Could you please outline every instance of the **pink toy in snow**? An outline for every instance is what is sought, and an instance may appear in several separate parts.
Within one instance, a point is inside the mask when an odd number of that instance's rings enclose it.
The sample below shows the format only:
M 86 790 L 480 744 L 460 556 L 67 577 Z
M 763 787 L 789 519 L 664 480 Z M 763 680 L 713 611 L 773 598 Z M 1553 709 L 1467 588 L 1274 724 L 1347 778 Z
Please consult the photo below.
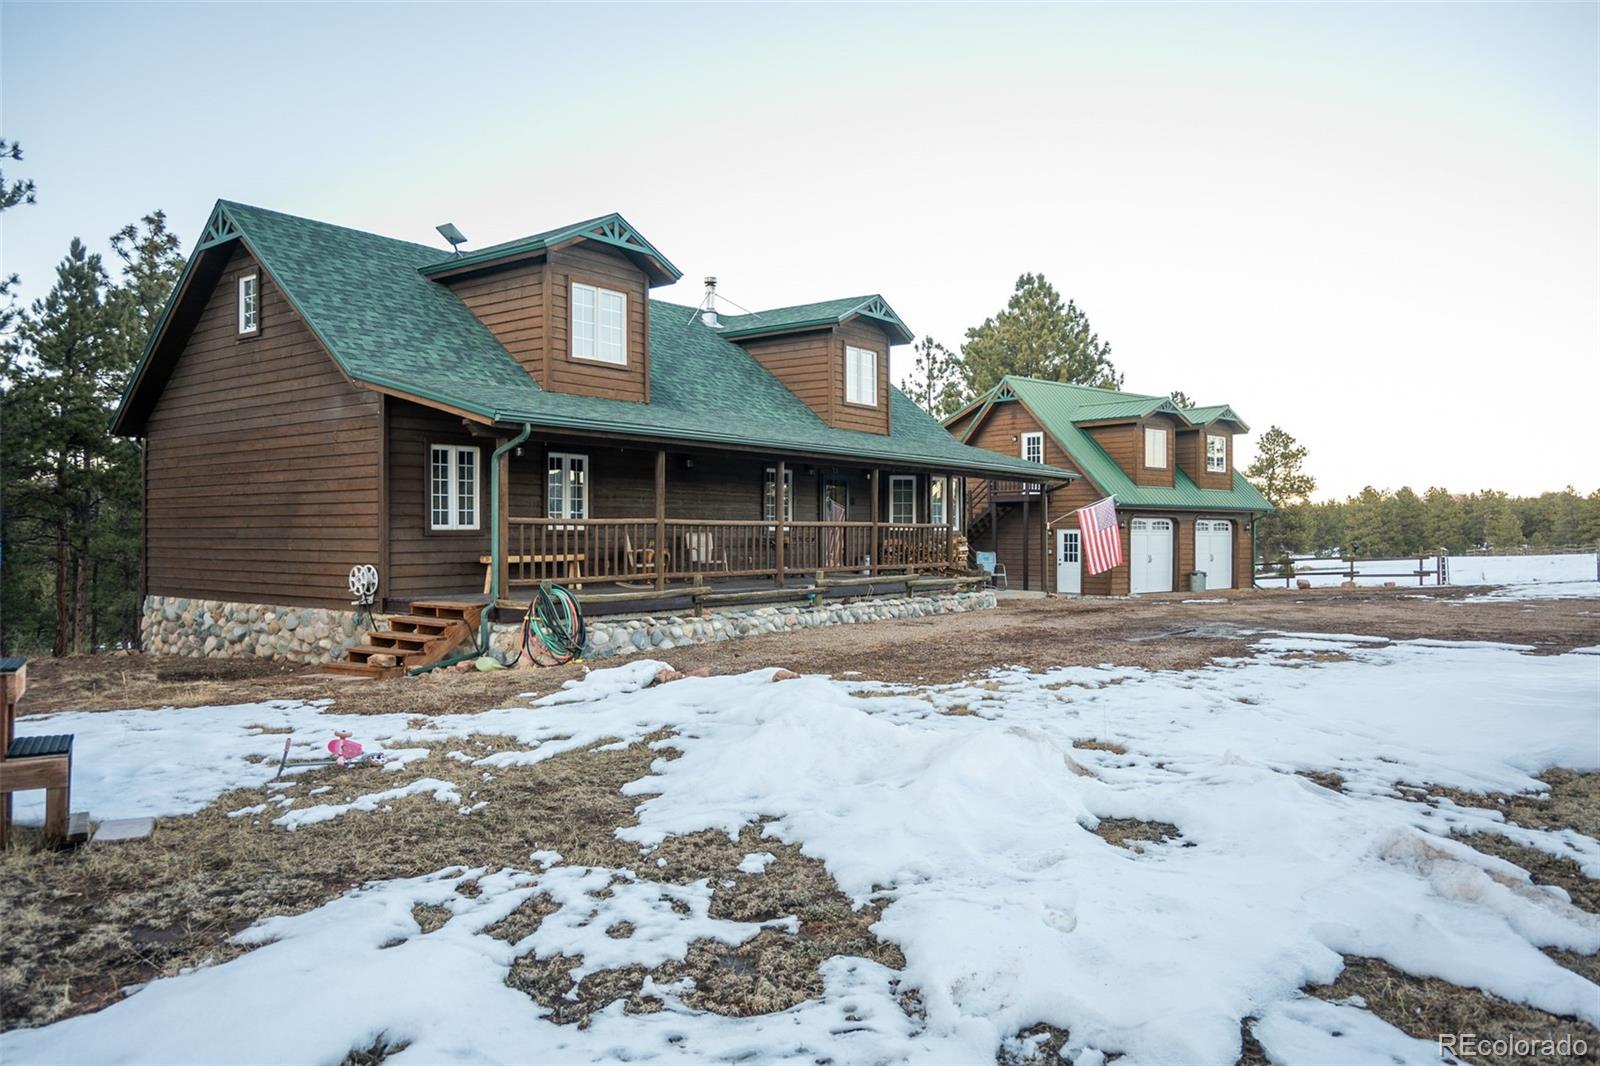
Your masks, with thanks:
M 345 731 L 337 731 L 334 739 L 329 742 L 327 747 L 337 765 L 344 766 L 347 760 L 351 760 L 360 756 L 363 751 L 362 745 L 350 738 L 352 733 Z

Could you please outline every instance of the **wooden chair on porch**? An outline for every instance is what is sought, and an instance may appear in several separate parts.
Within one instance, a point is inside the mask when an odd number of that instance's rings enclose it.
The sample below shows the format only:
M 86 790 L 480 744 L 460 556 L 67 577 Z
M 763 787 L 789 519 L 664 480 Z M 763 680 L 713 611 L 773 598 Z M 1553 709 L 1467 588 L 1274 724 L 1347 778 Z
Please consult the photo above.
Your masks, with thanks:
M 643 587 L 645 582 L 653 582 L 655 575 L 655 547 L 652 545 L 636 548 L 633 544 L 630 532 L 625 532 L 623 542 L 622 568 L 623 576 L 617 583 L 629 587 Z
M 717 570 L 728 571 L 731 566 L 725 549 L 718 546 L 714 533 L 707 531 L 684 533 L 683 540 L 690 567 L 696 570 Z
M 47 793 L 44 835 L 47 842 L 57 845 L 65 843 L 69 832 L 70 790 L 73 735 L 68 734 L 14 738 L 15 707 L 26 689 L 26 661 L 20 658 L 0 658 L 0 848 L 8 841 L 12 818 L 12 792 L 42 789 Z

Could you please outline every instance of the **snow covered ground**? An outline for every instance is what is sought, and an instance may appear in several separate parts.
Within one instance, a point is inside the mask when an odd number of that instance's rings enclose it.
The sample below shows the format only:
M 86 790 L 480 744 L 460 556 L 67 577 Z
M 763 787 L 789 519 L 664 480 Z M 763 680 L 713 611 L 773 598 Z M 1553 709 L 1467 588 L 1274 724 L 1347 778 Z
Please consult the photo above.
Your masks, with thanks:
M 1600 771 L 1600 655 L 1530 656 L 1511 646 L 1282 635 L 1262 641 L 1256 656 L 1177 673 L 1118 668 L 999 671 L 980 681 L 915 691 L 815 676 L 773 684 L 768 670 L 646 687 L 661 664 L 641 661 L 602 671 L 532 706 L 429 719 L 411 729 L 403 716 L 359 719 L 357 734 L 414 754 L 477 733 L 512 737 L 515 746 L 478 761 L 486 767 L 539 760 L 607 738 L 628 744 L 666 727 L 673 735 L 655 745 L 680 751 L 624 790 L 638 799 L 638 824 L 617 831 L 644 849 L 638 871 L 576 867 L 540 851 L 521 870 L 453 871 L 367 885 L 307 914 L 266 919 L 239 935 L 256 949 L 231 961 L 159 981 L 99 1013 L 0 1036 L 0 1061 L 25 1062 L 335 1062 L 378 1039 L 407 1044 L 391 1063 L 530 1061 L 992 1062 L 1001 1043 L 1041 1021 L 1071 1031 L 1066 1057 L 1087 1066 L 1114 1052 L 1138 1062 L 1234 1062 L 1243 1017 L 1274 1061 L 1438 1062 L 1433 1044 L 1408 1037 L 1354 1003 L 1328 1004 L 1298 990 L 1334 978 L 1345 954 L 1363 955 L 1600 1026 L 1600 989 L 1550 960 L 1539 947 L 1600 952 L 1600 921 L 1514 867 L 1449 837 L 1451 830 L 1498 833 L 1600 872 L 1600 843 L 1580 834 L 1513 827 L 1497 811 L 1401 799 L 1395 781 L 1481 791 L 1534 791 L 1547 767 Z M 651 882 L 649 850 L 672 834 L 740 828 L 765 816 L 764 834 L 822 860 L 848 896 L 883 904 L 875 932 L 903 947 L 904 971 L 845 956 L 824 961 L 825 994 L 782 1013 L 737 1019 L 688 1009 L 675 986 L 650 986 L 665 1010 L 629 1016 L 615 1003 L 584 1029 L 557 1025 L 504 978 L 517 955 L 581 955 L 585 971 L 679 959 L 697 937 L 742 944 L 763 926 L 708 917 L 714 885 Z M 245 707 L 55 715 L 49 728 L 78 732 L 83 804 L 100 814 L 194 811 L 224 790 L 270 777 L 283 738 L 259 728 L 295 727 L 306 745 L 352 723 L 308 704 L 261 704 Z M 1091 830 L 1108 817 L 1172 822 L 1182 837 L 1134 851 L 1112 846 Z M 560 906 L 523 940 L 507 944 L 484 931 L 534 894 Z M 424 934 L 411 913 L 417 902 L 446 906 L 452 920 Z M 372 776 L 374 793 L 413 785 L 404 767 Z M 1296 773 L 1336 770 L 1346 789 L 1332 792 Z M 376 801 L 316 815 L 384 818 Z M 764 877 L 765 858 L 750 854 L 738 876 Z M 908 1015 L 899 996 L 914 987 L 926 1013 Z M 1090 737 L 1124 746 L 1125 753 L 1072 746 Z M 635 932 L 620 940 L 604 932 L 625 920 Z M 469 898 L 454 887 L 472 877 L 482 890 Z M 456 803 L 428 781 L 414 789 Z
M 1595 553 L 1577 554 L 1497 556 L 1449 556 L 1447 585 L 1458 586 L 1503 586 L 1479 599 L 1512 599 L 1600 597 L 1600 574 Z M 1356 584 L 1376 588 L 1390 581 L 1401 587 L 1417 587 L 1418 558 L 1356 560 Z M 1348 579 L 1345 572 L 1299 575 L 1316 588 L 1337 587 Z M 1302 561 L 1296 566 L 1319 570 L 1338 570 L 1345 565 L 1336 559 Z M 1424 563 L 1426 588 L 1437 586 L 1431 556 Z M 1264 588 L 1282 587 L 1282 577 L 1258 576 L 1257 584 Z

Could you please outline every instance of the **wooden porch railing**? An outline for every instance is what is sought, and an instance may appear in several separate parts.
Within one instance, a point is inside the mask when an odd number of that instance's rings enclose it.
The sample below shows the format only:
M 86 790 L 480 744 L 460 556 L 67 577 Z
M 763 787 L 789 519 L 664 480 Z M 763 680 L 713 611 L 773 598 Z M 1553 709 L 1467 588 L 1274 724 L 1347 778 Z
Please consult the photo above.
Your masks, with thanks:
M 785 576 L 853 572 L 865 575 L 946 570 L 951 566 L 955 532 L 948 525 L 805 521 L 782 522 L 679 519 L 632 518 L 568 519 L 510 517 L 507 538 L 507 586 L 514 587 L 557 581 L 569 584 L 619 582 L 640 584 L 722 577 L 771 577 L 779 585 Z M 874 542 L 880 558 L 872 559 Z

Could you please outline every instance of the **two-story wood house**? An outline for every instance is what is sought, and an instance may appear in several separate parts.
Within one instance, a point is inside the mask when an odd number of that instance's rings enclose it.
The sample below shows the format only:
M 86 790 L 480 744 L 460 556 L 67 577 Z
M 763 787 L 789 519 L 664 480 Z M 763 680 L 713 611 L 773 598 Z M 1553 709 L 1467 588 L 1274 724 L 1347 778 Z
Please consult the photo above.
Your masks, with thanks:
M 1253 520 L 1273 508 L 1235 467 L 1235 439 L 1249 428 L 1228 405 L 1180 409 L 1165 397 L 1143 395 L 1009 375 L 944 423 L 962 441 L 999 453 L 1077 471 L 1083 477 L 1057 490 L 1014 480 L 968 482 L 969 535 L 976 547 L 995 549 L 1012 579 L 1031 588 L 1073 595 L 1121 595 L 1187 590 L 1191 571 L 1205 572 L 1208 589 L 1250 588 L 1253 581 Z M 1107 496 L 1115 496 L 1125 564 L 1093 576 L 1084 570 L 1076 510 Z
M 890 349 L 913 336 L 883 297 L 869 295 L 724 317 L 650 297 L 680 272 L 620 216 L 609 215 L 462 254 L 226 201 L 218 203 L 123 397 L 113 431 L 144 438 L 144 575 L 148 596 L 290 606 L 348 607 L 351 565 L 373 564 L 380 575 L 379 611 L 426 597 L 511 596 L 543 580 L 653 587 L 696 581 L 783 583 L 786 575 L 915 573 L 965 562 L 954 558 L 966 477 L 1070 479 L 1073 473 L 963 444 L 889 383 Z

